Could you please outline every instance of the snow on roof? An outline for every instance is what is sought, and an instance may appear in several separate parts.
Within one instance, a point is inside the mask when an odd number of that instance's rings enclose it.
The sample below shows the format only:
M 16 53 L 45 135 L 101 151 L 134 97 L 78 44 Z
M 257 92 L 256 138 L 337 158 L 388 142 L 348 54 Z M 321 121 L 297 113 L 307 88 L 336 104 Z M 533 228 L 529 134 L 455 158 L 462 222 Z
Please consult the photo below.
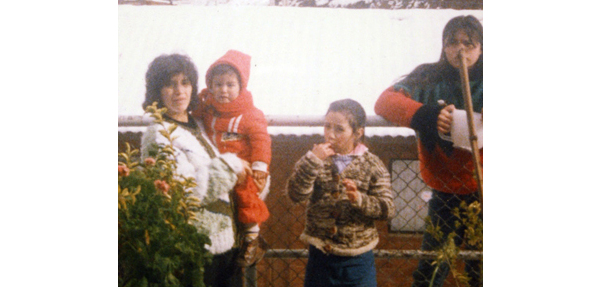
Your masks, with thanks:
M 119 29 L 119 78 L 118 89 L 119 115 L 141 115 L 145 89 L 144 77 L 149 63 L 159 54 L 180 53 L 190 55 L 200 74 L 199 89 L 206 87 L 203 79 L 207 68 L 229 49 L 235 49 L 253 56 L 248 90 L 253 93 L 255 105 L 267 115 L 278 115 L 323 116 L 332 101 L 345 98 L 355 99 L 362 104 L 368 115 L 374 115 L 373 107 L 378 96 L 395 81 L 421 63 L 438 61 L 441 51 L 441 36 L 443 28 L 449 19 L 459 15 L 473 15 L 483 22 L 483 11 L 447 10 L 368 10 L 254 6 L 139 6 L 119 5 L 118 21 Z M 398 130 L 398 128 L 376 128 L 386 130 Z
M 323 133 L 323 126 L 324 116 L 271 116 L 267 115 L 266 119 L 268 123 L 268 132 L 272 135 L 311 135 Z M 407 137 L 416 135 L 413 130 L 408 128 L 398 127 L 379 116 L 367 116 L 366 122 L 365 135 L 369 137 L 374 136 L 400 136 Z M 147 125 L 149 125 L 154 121 L 151 117 L 147 115 L 141 116 L 119 116 L 119 132 L 123 133 L 130 132 L 136 133 L 145 131 Z
M 323 127 L 285 127 L 278 126 L 274 127 L 268 127 L 268 133 L 273 136 L 288 135 L 294 135 L 298 136 L 305 135 L 318 135 L 323 134 Z M 405 137 L 415 136 L 414 130 L 407 128 L 399 127 L 395 128 L 389 127 L 367 127 L 365 130 L 365 136 L 370 137 L 378 136 L 379 137 L 389 136 L 394 137 L 398 136 Z M 147 129 L 144 127 L 134 126 L 136 127 L 119 127 L 118 130 L 121 133 L 133 132 L 134 133 L 142 133 Z

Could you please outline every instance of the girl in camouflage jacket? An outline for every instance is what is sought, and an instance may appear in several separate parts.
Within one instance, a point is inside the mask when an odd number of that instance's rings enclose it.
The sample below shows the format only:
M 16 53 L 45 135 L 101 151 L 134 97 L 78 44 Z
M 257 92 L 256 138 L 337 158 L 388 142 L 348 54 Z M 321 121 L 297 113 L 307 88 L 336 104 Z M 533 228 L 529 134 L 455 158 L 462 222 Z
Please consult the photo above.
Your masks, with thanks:
M 305 286 L 376 286 L 376 274 L 372 249 L 377 245 L 379 238 L 375 224 L 375 220 L 386 220 L 393 216 L 394 208 L 390 184 L 390 175 L 382 161 L 375 155 L 371 153 L 363 143 L 366 116 L 361 104 L 349 99 L 333 102 L 330 106 L 325 118 L 324 136 L 325 143 L 317 144 L 295 164 L 295 168 L 287 184 L 287 193 L 293 202 L 302 202 L 308 200 L 306 215 L 306 225 L 300 239 L 310 245 L 308 263 L 306 269 Z

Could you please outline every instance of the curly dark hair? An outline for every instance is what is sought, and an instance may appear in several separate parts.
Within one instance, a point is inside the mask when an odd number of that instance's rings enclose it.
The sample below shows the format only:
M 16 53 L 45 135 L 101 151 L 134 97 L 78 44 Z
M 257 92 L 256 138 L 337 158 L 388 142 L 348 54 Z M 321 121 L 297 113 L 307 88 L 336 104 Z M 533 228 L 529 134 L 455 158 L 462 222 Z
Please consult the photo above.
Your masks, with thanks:
M 177 54 L 173 54 L 169 55 L 160 55 L 151 62 L 146 73 L 146 89 L 145 100 L 142 105 L 144 109 L 154 102 L 158 102 L 158 107 L 163 109 L 164 105 L 161 99 L 161 90 L 164 86 L 168 85 L 172 77 L 180 73 L 182 73 L 188 78 L 192 85 L 192 92 L 190 105 L 188 107 L 188 111 L 199 104 L 199 100 L 197 96 L 198 92 L 198 73 L 194 64 L 188 56 Z

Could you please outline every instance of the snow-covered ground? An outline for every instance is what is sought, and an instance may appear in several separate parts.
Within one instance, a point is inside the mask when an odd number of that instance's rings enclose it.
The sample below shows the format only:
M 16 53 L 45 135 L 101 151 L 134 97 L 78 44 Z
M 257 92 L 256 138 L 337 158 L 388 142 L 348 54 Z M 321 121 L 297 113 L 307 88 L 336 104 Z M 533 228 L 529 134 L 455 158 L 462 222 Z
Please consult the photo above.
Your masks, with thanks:
M 441 36 L 444 25 L 454 16 L 472 14 L 483 22 L 483 11 L 431 10 L 363 10 L 258 6 L 196 6 L 192 5 L 172 6 L 139 6 L 119 5 L 118 21 L 119 33 L 119 69 L 118 73 L 119 115 L 141 115 L 143 111 L 141 107 L 145 92 L 144 77 L 148 65 L 156 56 L 166 53 L 184 53 L 192 58 L 201 74 L 199 88 L 205 88 L 203 77 L 209 65 L 231 48 L 252 55 L 252 67 L 248 89 L 253 93 L 255 105 L 267 115 L 323 115 L 331 101 L 350 97 L 360 102 L 364 107 L 368 115 L 374 115 L 373 107 L 377 97 L 399 77 L 406 74 L 419 64 L 437 61 L 441 52 Z

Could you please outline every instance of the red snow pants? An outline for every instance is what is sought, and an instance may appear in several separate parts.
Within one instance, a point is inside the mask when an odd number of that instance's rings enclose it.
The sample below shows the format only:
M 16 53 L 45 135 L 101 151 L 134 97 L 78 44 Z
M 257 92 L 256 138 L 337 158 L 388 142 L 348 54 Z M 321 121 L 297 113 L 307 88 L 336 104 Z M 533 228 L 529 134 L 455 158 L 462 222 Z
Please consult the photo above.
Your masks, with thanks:
M 237 212 L 238 212 L 238 221 L 244 224 L 255 223 L 259 224 L 265 222 L 270 215 L 266 205 L 258 196 L 259 191 L 251 175 L 248 175 L 244 184 L 237 185 L 235 188 Z

